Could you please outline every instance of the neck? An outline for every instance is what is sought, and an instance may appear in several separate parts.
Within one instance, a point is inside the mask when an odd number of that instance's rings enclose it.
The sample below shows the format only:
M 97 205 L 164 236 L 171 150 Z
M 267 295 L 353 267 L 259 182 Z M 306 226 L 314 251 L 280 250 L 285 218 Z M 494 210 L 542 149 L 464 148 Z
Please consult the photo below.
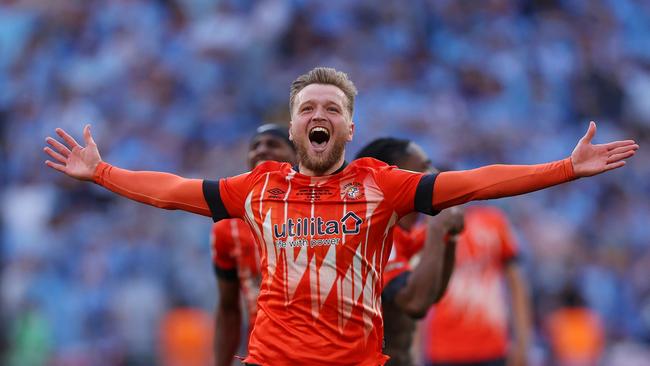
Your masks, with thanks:
M 323 176 L 330 175 L 337 171 L 344 164 L 345 160 L 345 154 L 341 154 L 341 156 L 336 163 L 323 172 L 317 172 L 312 170 L 305 167 L 301 161 L 299 164 L 299 173 L 308 176 Z

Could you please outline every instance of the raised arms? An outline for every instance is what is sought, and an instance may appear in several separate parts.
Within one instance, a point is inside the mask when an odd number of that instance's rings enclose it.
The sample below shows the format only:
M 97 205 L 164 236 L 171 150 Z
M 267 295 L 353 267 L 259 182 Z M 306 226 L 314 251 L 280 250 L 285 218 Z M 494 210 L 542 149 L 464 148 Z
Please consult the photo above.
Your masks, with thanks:
M 587 132 L 580 140 L 569 158 L 554 162 L 536 165 L 492 165 L 472 170 L 462 171 L 453 171 L 440 173 L 435 182 L 433 196 L 433 207 L 439 210 L 471 201 L 498 198 L 517 195 L 538 190 L 579 178 L 591 176 L 624 166 L 626 159 L 634 155 L 639 146 L 632 140 L 617 141 L 604 144 L 592 144 L 591 142 L 596 132 L 596 124 L 592 121 Z
M 97 147 L 90 133 L 90 125 L 85 125 L 83 132 L 86 147 L 79 145 L 76 140 L 62 129 L 55 130 L 65 144 L 47 136 L 46 141 L 51 147 L 45 147 L 44 151 L 56 161 L 46 160 L 46 165 L 71 177 L 81 180 L 94 182 L 118 194 L 139 202 L 166 209 L 179 209 L 207 216 L 212 216 L 203 192 L 203 181 L 199 179 L 187 179 L 169 173 L 141 171 L 131 171 L 114 167 L 102 161 Z

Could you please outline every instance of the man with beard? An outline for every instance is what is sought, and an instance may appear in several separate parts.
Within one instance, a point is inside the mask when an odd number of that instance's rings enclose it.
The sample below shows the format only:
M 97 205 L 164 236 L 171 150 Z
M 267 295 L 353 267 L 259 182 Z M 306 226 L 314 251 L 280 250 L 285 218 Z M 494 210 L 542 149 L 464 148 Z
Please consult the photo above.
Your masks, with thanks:
M 91 181 L 128 198 L 166 209 L 179 209 L 211 217 L 214 221 L 234 217 L 244 219 L 254 233 L 261 255 L 262 283 L 258 300 L 258 313 L 250 339 L 247 363 L 266 365 L 347 365 L 374 366 L 385 363 L 387 358 L 381 351 L 383 334 L 380 297 L 382 273 L 391 247 L 392 229 L 401 217 L 415 211 L 432 215 L 441 210 L 470 201 L 518 195 L 622 167 L 638 148 L 633 140 L 618 141 L 600 145 L 590 144 L 597 128 L 593 122 L 568 158 L 550 163 L 535 165 L 494 165 L 472 170 L 426 174 L 401 170 L 370 158 L 359 159 L 348 165 L 344 161 L 345 144 L 353 139 L 354 125 L 352 119 L 356 89 L 345 73 L 328 68 L 316 68 L 294 80 L 290 93 L 290 136 L 299 153 L 297 170 L 287 163 L 266 162 L 247 173 L 217 181 L 183 178 L 169 173 L 124 170 L 103 162 L 87 125 L 84 129 L 85 146 L 79 145 L 74 138 L 60 128 L 55 129 L 66 145 L 48 136 L 45 151 L 54 161 L 46 161 L 46 165 L 77 179 Z
M 219 298 L 215 314 L 215 337 L 214 342 L 215 364 L 219 366 L 230 366 L 239 347 L 241 337 L 242 307 L 240 300 L 240 292 L 248 318 L 248 333 L 252 330 L 257 310 L 256 304 L 261 280 L 260 261 L 253 233 L 242 219 L 223 219 L 213 225 L 210 241 L 212 250 L 214 270 L 217 278 Z M 250 170 L 266 161 L 276 161 L 294 164 L 296 159 L 295 149 L 288 136 L 288 129 L 274 124 L 265 124 L 257 128 L 250 142 L 248 154 L 248 163 Z
M 390 358 L 386 366 L 410 366 L 414 364 L 411 352 L 417 320 L 423 318 L 432 304 L 436 303 L 444 294 L 453 270 L 457 235 L 463 230 L 464 222 L 462 210 L 456 206 L 444 211 L 434 218 L 430 217 L 426 220 L 420 220 L 419 214 L 413 213 L 401 219 L 395 227 L 393 234 L 393 247 L 384 271 L 382 298 L 382 304 L 385 338 L 384 351 Z M 408 140 L 388 137 L 374 140 L 365 146 L 357 153 L 356 158 L 370 157 L 403 169 L 417 172 L 438 173 L 431 165 L 431 161 L 420 146 Z M 411 269 L 411 263 L 417 263 Z

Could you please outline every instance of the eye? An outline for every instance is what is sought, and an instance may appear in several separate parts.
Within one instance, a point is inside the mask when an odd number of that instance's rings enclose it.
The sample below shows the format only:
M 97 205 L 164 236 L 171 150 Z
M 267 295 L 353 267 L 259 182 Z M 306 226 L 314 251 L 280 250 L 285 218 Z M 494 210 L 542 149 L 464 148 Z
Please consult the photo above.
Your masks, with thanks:
M 330 108 L 329 106 L 327 110 L 330 112 L 339 113 L 340 111 L 338 107 L 331 106 Z
M 300 112 L 302 113 L 309 112 L 313 110 L 313 107 L 311 106 L 305 106 L 301 108 Z

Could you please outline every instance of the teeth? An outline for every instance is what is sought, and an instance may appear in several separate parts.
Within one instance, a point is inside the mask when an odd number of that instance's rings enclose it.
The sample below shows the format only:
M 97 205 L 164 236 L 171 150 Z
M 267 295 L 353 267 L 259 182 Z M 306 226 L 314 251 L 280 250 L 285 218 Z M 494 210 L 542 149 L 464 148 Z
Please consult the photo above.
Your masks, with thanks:
M 314 132 L 323 132 L 327 134 L 328 136 L 329 134 L 329 130 L 328 132 L 325 128 L 321 127 L 315 127 L 311 130 L 312 134 Z

